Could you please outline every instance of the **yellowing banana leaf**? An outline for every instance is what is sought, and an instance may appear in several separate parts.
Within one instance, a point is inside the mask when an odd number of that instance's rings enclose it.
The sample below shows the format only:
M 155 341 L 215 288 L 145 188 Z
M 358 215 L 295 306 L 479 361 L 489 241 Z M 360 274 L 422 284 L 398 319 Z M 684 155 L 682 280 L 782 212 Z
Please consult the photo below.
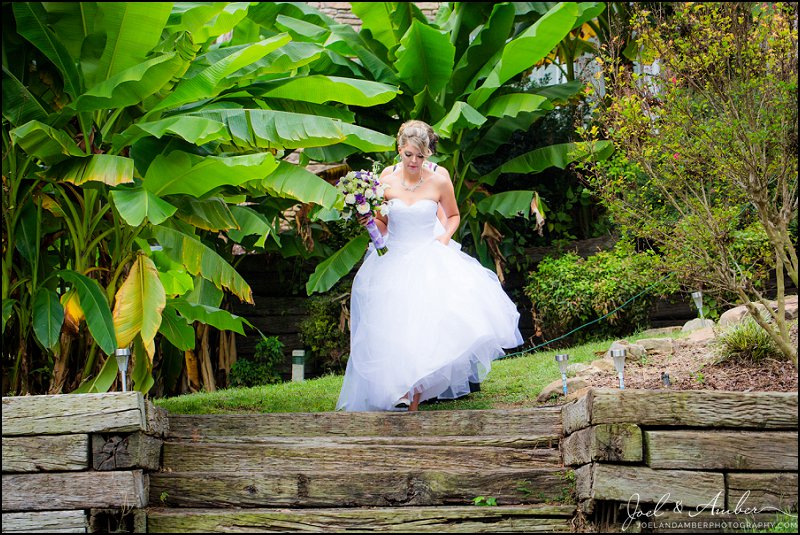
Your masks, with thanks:
M 84 158 L 75 158 L 49 171 L 50 175 L 60 176 L 64 181 L 79 185 L 89 181 L 102 182 L 110 186 L 116 186 L 121 184 L 133 182 L 134 163 L 131 158 L 106 154 L 94 154 Z
M 164 289 L 153 261 L 144 254 L 139 254 L 134 261 L 126 279 L 116 294 L 113 315 L 114 326 L 119 347 L 128 347 L 139 333 L 141 337 L 150 359 L 154 357 L 154 349 L 153 340 L 159 328 L 161 321 L 161 313 L 166 303 L 166 298 Z
M 177 208 L 143 188 L 137 187 L 135 188 L 115 189 L 110 192 L 114 205 L 122 218 L 129 225 L 133 227 L 140 226 L 146 217 L 149 222 L 157 225 L 168 219 L 176 212 Z
M 96 281 L 72 270 L 62 270 L 57 273 L 63 280 L 70 282 L 77 293 L 80 300 L 80 306 L 85 314 L 87 324 L 90 332 L 101 349 L 108 355 L 112 355 L 118 346 L 114 329 L 114 321 L 104 292 Z
M 227 288 L 243 301 L 253 304 L 252 291 L 246 281 L 237 273 L 235 269 L 213 250 L 206 246 L 195 237 L 164 226 L 155 226 L 153 230 L 154 235 L 158 242 L 172 259 L 184 265 L 189 273 L 196 275 L 200 275 L 214 283 L 219 288 Z
M 159 196 L 181 193 L 199 198 L 211 191 L 225 185 L 237 186 L 254 179 L 262 178 L 272 172 L 279 164 L 270 152 L 227 157 L 197 156 L 175 150 L 166 155 L 159 154 L 149 166 L 143 182 L 145 188 Z

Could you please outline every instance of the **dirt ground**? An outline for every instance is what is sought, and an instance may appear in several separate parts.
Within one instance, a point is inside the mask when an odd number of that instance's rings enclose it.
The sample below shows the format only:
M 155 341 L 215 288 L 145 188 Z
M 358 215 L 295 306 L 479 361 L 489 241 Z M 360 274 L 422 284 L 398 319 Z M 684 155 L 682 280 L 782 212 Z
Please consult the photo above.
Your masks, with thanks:
M 693 344 L 686 340 L 675 340 L 673 353 L 668 355 L 650 352 L 642 362 L 629 361 L 625 366 L 624 379 L 626 388 L 635 389 L 653 389 L 666 388 L 678 390 L 721 390 L 746 392 L 751 391 L 778 391 L 785 392 L 798 390 L 798 371 L 790 361 L 769 359 L 757 364 L 729 360 L 719 364 L 713 364 L 715 356 L 710 346 Z M 619 387 L 619 381 L 615 374 L 596 374 L 584 378 L 590 387 Z M 797 323 L 792 328 L 793 342 L 797 346 Z M 669 386 L 665 385 L 661 376 L 665 373 L 669 374 Z

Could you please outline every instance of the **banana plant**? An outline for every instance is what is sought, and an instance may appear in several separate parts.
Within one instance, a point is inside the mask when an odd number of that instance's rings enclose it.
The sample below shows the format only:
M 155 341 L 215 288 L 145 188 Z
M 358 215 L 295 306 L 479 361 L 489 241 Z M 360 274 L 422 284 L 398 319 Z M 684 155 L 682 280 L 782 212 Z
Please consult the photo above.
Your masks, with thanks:
M 324 59 L 310 65 L 313 72 L 329 76 L 362 76 L 369 80 L 398 87 L 401 93 L 394 99 L 359 112 L 361 124 L 393 135 L 401 122 L 414 118 L 429 122 L 440 136 L 438 162 L 450 171 L 463 220 L 455 238 L 469 241 L 485 266 L 494 264 L 490 247 L 494 228 L 491 223 L 507 218 L 535 216 L 535 225 L 541 225 L 543 210 L 535 191 L 535 174 L 553 166 L 563 167 L 590 154 L 581 144 L 563 144 L 522 155 L 487 173 L 479 171 L 474 162 L 482 156 L 498 153 L 515 132 L 528 130 L 560 101 L 580 94 L 581 85 L 576 83 L 524 91 L 515 88 L 517 81 L 547 56 L 574 30 L 601 12 L 603 3 L 591 2 L 578 3 L 462 2 L 444 4 L 435 22 L 429 22 L 413 2 L 354 2 L 351 9 L 363 21 L 359 33 L 348 25 L 332 24 L 310 8 L 289 4 L 272 5 L 251 16 L 256 22 L 273 32 L 286 31 L 297 41 L 324 47 Z M 318 266 L 307 285 L 307 293 L 324 292 L 353 268 L 363 254 L 363 243 L 355 239 Z M 336 162 L 345 158 L 352 168 L 369 168 L 371 159 L 389 163 L 393 153 L 365 155 L 352 146 L 335 145 L 305 152 L 308 156 L 320 161 Z M 518 191 L 492 192 L 497 177 L 506 171 L 531 175 L 531 187 Z M 285 99 L 293 98 L 289 91 L 280 94 Z
M 333 186 L 285 158 L 291 151 L 340 146 L 368 152 L 389 150 L 393 138 L 354 123 L 348 104 L 366 107 L 390 101 L 399 93 L 395 87 L 374 81 L 314 78 L 312 84 L 326 84 L 342 97 L 331 104 L 320 103 L 317 96 L 286 101 L 285 93 L 298 93 L 289 83 L 277 83 L 289 73 L 302 77 L 311 74 L 305 66 L 321 58 L 320 46 L 309 47 L 286 31 L 263 31 L 249 16 L 249 10 L 262 11 L 271 3 L 17 3 L 2 6 L 9 28 L 3 34 L 3 176 L 9 196 L 3 195 L 3 338 L 18 349 L 11 364 L 10 391 L 30 392 L 29 372 L 42 369 L 49 380 L 35 383 L 34 391 L 106 391 L 115 381 L 114 348 L 131 345 L 134 349 L 133 387 L 146 392 L 152 385 L 157 342 L 186 352 L 164 352 L 189 360 L 196 343 L 188 330 L 200 324 L 243 333 L 246 321 L 220 308 L 223 293 L 252 304 L 251 289 L 217 247 L 221 235 L 230 243 L 257 235 L 262 246 L 280 239 L 276 231 L 278 214 L 289 203 L 305 203 L 332 211 L 341 201 Z

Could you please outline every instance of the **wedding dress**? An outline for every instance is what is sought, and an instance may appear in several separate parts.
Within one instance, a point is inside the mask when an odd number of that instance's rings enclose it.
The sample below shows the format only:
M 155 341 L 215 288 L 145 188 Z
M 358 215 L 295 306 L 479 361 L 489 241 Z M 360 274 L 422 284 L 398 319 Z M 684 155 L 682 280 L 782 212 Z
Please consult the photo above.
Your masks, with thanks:
M 447 247 L 433 237 L 441 227 L 436 216 L 437 202 L 430 199 L 419 200 L 409 205 L 399 199 L 390 199 L 389 206 L 387 245 L 390 251 L 382 256 L 369 252 L 354 279 L 351 294 L 351 351 L 337 407 L 347 411 L 376 411 L 393 410 L 398 400 L 410 392 L 421 392 L 420 402 L 432 398 L 456 397 L 470 393 L 469 382 L 480 382 L 489 373 L 492 361 L 504 354 L 504 349 L 517 347 L 523 343 L 518 327 L 519 313 L 502 288 L 495 273 L 485 268 L 474 258 L 460 251 L 460 247 L 452 241 Z

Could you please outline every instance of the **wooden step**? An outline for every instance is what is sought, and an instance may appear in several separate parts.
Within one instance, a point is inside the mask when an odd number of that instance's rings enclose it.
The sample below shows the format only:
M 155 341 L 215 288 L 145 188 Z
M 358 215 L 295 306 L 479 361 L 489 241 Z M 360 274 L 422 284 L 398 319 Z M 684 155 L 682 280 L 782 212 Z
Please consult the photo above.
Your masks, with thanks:
M 377 531 L 415 533 L 424 532 L 451 532 L 474 533 L 511 532 L 525 533 L 540 532 L 574 532 L 571 520 L 576 511 L 574 505 L 524 505 L 520 506 L 473 506 L 334 509 L 260 509 L 238 510 L 174 509 L 150 508 L 147 512 L 147 526 L 149 532 L 163 533 L 270 532 L 342 532 L 347 531 L 366 532 Z
M 537 448 L 529 449 L 487 446 L 414 445 L 356 444 L 329 444 L 317 438 L 297 439 L 294 443 L 276 443 L 269 440 L 251 441 L 246 443 L 173 441 L 165 441 L 162 452 L 162 470 L 177 472 L 265 472 L 276 470 L 309 471 L 352 470 L 365 465 L 374 470 L 472 469 L 479 470 L 494 467 L 516 468 L 520 469 L 560 465 L 559 449 L 553 448 Z
M 286 413 L 195 415 L 170 415 L 170 437 L 200 440 L 215 437 L 231 436 L 236 437 L 265 436 L 304 437 L 313 436 L 381 436 L 386 437 L 503 435 L 537 437 L 559 437 L 561 433 L 561 408 L 556 406 L 520 409 L 400 412 L 356 412 Z
M 460 470 L 439 470 L 381 471 L 370 469 L 355 471 L 322 471 L 306 472 L 274 471 L 265 473 L 179 472 L 163 472 L 150 474 L 150 504 L 157 506 L 192 507 L 341 507 L 368 506 L 404 506 L 470 504 L 476 496 L 490 496 L 504 504 L 540 503 L 562 499 L 569 491 L 569 484 L 564 478 L 564 470 L 556 467 L 511 470 L 502 468 L 492 468 L 474 471 Z

